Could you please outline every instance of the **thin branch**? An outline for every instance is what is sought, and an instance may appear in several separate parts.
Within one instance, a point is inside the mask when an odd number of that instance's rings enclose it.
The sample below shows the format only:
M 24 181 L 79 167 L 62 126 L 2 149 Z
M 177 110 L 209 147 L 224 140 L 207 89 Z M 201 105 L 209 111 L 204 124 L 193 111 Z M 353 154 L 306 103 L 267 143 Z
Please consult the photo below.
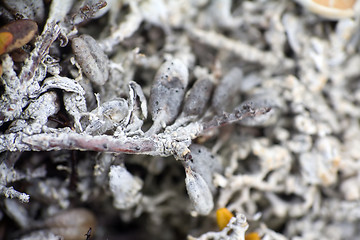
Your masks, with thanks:
M 231 113 L 226 113 L 226 111 L 223 115 L 214 117 L 209 121 L 203 123 L 203 131 L 207 131 L 207 130 L 222 126 L 233 123 L 234 122 L 239 121 L 245 118 L 252 117 L 254 117 L 268 113 L 271 109 L 270 107 L 258 108 L 254 108 L 249 105 L 250 104 L 246 104 L 236 109 Z
M 147 138 L 133 138 L 117 139 L 111 136 L 94 136 L 82 134 L 74 133 L 70 133 L 48 134 L 44 133 L 30 136 L 23 138 L 23 142 L 32 146 L 32 150 L 42 151 L 61 150 L 61 149 L 89 151 L 106 152 L 119 153 L 140 154 L 157 155 L 158 151 L 156 143 L 154 140 Z
M 0 136 L 0 141 L 4 143 L 0 145 L 0 152 L 8 150 L 13 151 L 27 151 L 31 150 L 38 151 L 46 151 L 67 149 L 71 150 L 92 151 L 118 153 L 139 154 L 166 156 L 174 155 L 178 159 L 185 160 L 192 159 L 191 154 L 188 148 L 191 144 L 191 140 L 202 135 L 205 131 L 241 120 L 247 117 L 253 117 L 264 114 L 270 111 L 270 108 L 253 108 L 249 104 L 245 104 L 231 113 L 225 113 L 221 116 L 216 116 L 209 121 L 200 122 L 194 122 L 184 127 L 180 127 L 174 132 L 168 132 L 160 133 L 156 135 L 150 136 L 114 138 L 113 136 L 94 136 L 85 134 L 81 134 L 73 132 L 65 132 L 49 133 L 45 133 L 28 136 L 27 135 L 7 134 Z M 12 142 L 17 142 L 16 146 Z
M 34 75 L 40 63 L 44 56 L 48 53 L 49 49 L 52 44 L 57 38 L 60 33 L 60 27 L 56 24 L 53 22 L 47 24 L 43 32 L 36 41 L 35 48 L 31 53 L 31 55 L 27 60 L 24 67 L 23 67 L 19 77 L 21 83 L 28 81 L 33 78 Z
M 12 187 L 7 187 L 0 185 L 0 195 L 4 195 L 7 198 L 17 198 L 21 201 L 25 203 L 29 202 L 30 196 L 24 193 L 22 193 L 17 191 Z
M 240 41 L 225 37 L 224 35 L 217 33 L 213 31 L 205 31 L 201 29 L 195 28 L 188 28 L 187 30 L 192 38 L 196 39 L 198 41 L 213 47 L 231 52 L 242 58 L 245 61 L 258 63 L 265 66 L 282 66 L 282 68 L 291 68 L 295 66 L 293 60 L 285 58 L 285 59 L 278 57 L 270 51 L 262 51 L 248 44 L 240 42 Z

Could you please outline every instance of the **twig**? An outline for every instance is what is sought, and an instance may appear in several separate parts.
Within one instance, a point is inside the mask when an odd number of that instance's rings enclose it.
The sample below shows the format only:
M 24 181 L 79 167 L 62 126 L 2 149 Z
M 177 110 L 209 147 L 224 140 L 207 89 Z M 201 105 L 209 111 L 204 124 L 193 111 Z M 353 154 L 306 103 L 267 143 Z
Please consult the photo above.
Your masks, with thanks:
M 207 130 L 225 125 L 241 120 L 248 117 L 254 117 L 265 114 L 271 110 L 271 108 L 270 107 L 260 108 L 254 108 L 249 105 L 250 104 L 246 104 L 236 109 L 231 113 L 224 113 L 224 114 L 220 116 L 216 116 L 211 120 L 202 124 L 203 126 L 203 131 L 207 131 Z
M 53 22 L 47 24 L 43 32 L 40 37 L 36 40 L 35 48 L 32 52 L 30 57 L 26 60 L 25 65 L 22 69 L 22 70 L 19 76 L 20 82 L 21 83 L 28 81 L 33 77 L 35 73 L 38 68 L 38 66 L 43 58 L 48 52 L 49 49 L 51 45 L 57 38 L 60 33 L 60 27 L 56 24 Z
M 5 196 L 7 198 L 17 198 L 24 203 L 29 202 L 30 196 L 24 193 L 19 192 L 17 191 L 12 187 L 7 187 L 0 185 L 0 194 Z
M 43 77 L 34 80 L 35 72 L 39 70 L 39 64 L 47 53 L 51 45 L 57 38 L 60 32 L 60 28 L 53 23 L 46 25 L 45 29 L 40 37 L 38 37 L 35 47 L 30 56 L 26 61 L 18 78 L 13 70 L 13 64 L 11 59 L 7 55 L 4 59 L 4 74 L 3 82 L 9 85 L 5 85 L 6 90 L 7 90 L 0 101 L 0 127 L 4 122 L 13 120 L 14 118 L 18 118 L 22 113 L 23 109 L 28 103 L 30 96 L 40 88 L 37 82 L 43 81 Z
M 281 66 L 286 69 L 294 67 L 294 62 L 290 59 L 279 59 L 274 53 L 262 51 L 248 44 L 228 38 L 223 35 L 216 33 L 217 32 L 205 31 L 200 29 L 192 28 L 187 29 L 191 37 L 205 44 L 234 53 L 246 61 L 257 63 L 266 66 Z
M 120 24 L 110 36 L 103 40 L 99 42 L 100 47 L 101 47 L 104 52 L 111 52 L 115 46 L 121 42 L 125 39 L 133 35 L 134 32 L 138 29 L 140 25 L 143 20 L 143 18 L 138 7 L 137 6 L 133 1 L 129 1 L 129 5 L 131 12 L 126 16 L 125 21 Z
M 90 151 L 107 152 L 119 153 L 140 154 L 156 155 L 159 151 L 156 145 L 154 140 L 145 138 L 133 138 L 117 139 L 111 136 L 93 136 L 84 134 L 72 133 L 65 133 L 51 134 L 43 133 L 45 134 L 40 134 L 24 137 L 22 141 L 27 144 L 31 146 L 32 150 L 43 151 L 59 150 L 63 149 L 74 150 Z
M 236 109 L 232 114 L 225 113 L 221 116 L 216 116 L 209 121 L 200 121 L 191 123 L 187 126 L 178 128 L 175 132 L 165 132 L 152 136 L 115 138 L 111 136 L 94 136 L 63 131 L 54 133 L 45 133 L 28 136 L 12 134 L 7 134 L 0 136 L 0 142 L 4 142 L 0 147 L 0 152 L 8 150 L 13 151 L 26 151 L 30 150 L 39 151 L 46 151 L 66 149 L 71 150 L 91 151 L 134 154 L 141 154 L 163 156 L 168 156 L 173 155 L 178 159 L 191 159 L 191 154 L 188 148 L 192 139 L 202 135 L 205 131 L 249 117 L 253 117 L 264 114 L 270 111 L 270 108 L 253 108 L 248 104 Z M 15 145 L 13 143 L 15 140 L 19 143 Z

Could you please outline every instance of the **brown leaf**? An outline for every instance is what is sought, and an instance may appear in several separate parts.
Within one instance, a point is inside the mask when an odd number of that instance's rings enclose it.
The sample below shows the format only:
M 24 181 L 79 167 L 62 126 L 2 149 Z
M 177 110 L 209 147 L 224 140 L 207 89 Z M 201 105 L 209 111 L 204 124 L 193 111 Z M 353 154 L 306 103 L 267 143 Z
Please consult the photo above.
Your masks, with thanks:
M 10 23 L 0 28 L 0 54 L 8 52 L 10 52 L 15 49 L 19 48 L 23 46 L 33 39 L 36 33 L 37 33 L 38 27 L 35 21 L 30 20 L 26 19 L 21 19 L 23 20 L 18 20 Z M 11 37 L 12 35 L 12 40 L 10 43 L 9 40 L 11 39 L 10 35 Z M 3 36 L 4 40 L 1 40 L 1 36 Z M 4 41 L 4 45 L 2 47 L 1 45 Z
M 11 43 L 12 43 L 13 39 L 13 35 L 11 33 L 7 32 L 1 32 L 0 35 L 0 55 L 6 52 L 6 50 Z

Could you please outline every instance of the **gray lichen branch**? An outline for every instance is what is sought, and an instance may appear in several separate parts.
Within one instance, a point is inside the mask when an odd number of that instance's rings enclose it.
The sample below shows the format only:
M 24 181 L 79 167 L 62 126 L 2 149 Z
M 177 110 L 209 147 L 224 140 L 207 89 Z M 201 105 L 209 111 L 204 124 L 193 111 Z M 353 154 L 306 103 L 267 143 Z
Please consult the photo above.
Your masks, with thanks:
M 208 121 L 200 121 L 191 123 L 184 127 L 179 127 L 176 131 L 160 133 L 154 136 L 148 137 L 137 136 L 133 137 L 129 137 L 123 136 L 119 138 L 104 135 L 100 136 L 93 136 L 85 134 L 81 134 L 72 132 L 62 132 L 63 130 L 54 131 L 50 133 L 35 134 L 30 136 L 19 134 L 5 134 L 0 137 L 2 142 L 0 152 L 8 150 L 13 151 L 30 151 L 28 150 L 40 151 L 63 150 L 61 149 L 88 151 L 137 154 L 142 154 L 164 156 L 174 155 L 180 159 L 189 158 L 190 149 L 188 149 L 192 139 L 202 135 L 205 131 L 249 117 L 253 117 L 264 114 L 271 110 L 268 108 L 253 108 L 250 104 L 246 104 L 237 109 L 232 113 L 225 113 L 221 116 L 217 116 Z M 13 141 L 21 142 L 21 144 L 13 145 Z

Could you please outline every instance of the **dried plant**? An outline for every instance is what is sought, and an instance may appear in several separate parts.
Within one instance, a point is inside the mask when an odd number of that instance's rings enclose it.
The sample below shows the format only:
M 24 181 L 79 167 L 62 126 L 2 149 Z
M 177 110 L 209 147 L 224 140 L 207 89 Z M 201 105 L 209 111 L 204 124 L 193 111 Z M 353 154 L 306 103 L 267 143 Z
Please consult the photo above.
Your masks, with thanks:
M 360 1 L 345 1 L 341 4 L 307 0 L 236 1 L 224 0 L 175 1 L 161 0 L 84 0 L 20 1 L 3 0 L 0 9 L 3 25 L 0 29 L 1 78 L 0 119 L 0 163 L 1 225 L 0 238 L 11 239 L 101 239 L 139 239 L 151 237 L 162 239 L 250 239 L 252 235 L 266 239 L 355 239 L 359 232 L 357 225 L 360 194 L 358 169 L 360 135 L 358 103 L 360 99 L 359 68 Z M 214 226 L 216 209 L 227 207 L 236 216 L 221 222 L 221 232 Z M 246 236 L 247 229 L 255 234 Z

